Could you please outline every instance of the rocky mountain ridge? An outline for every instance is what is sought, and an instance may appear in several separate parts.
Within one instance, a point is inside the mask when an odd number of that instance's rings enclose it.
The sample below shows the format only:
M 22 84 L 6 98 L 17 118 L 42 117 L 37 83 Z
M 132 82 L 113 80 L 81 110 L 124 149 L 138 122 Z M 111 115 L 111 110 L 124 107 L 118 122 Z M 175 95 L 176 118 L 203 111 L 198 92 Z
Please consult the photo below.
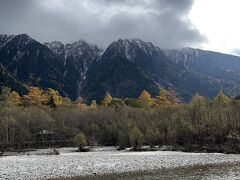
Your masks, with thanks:
M 17 81 L 28 86 L 39 86 L 44 89 L 49 87 L 58 90 L 61 95 L 75 99 L 80 96 L 84 97 L 88 102 L 94 99 L 100 101 L 107 90 L 115 97 L 123 98 L 128 97 L 137 97 L 142 90 L 146 89 L 154 96 L 158 95 L 159 87 L 167 88 L 172 87 L 183 100 L 188 100 L 196 93 L 212 98 L 218 91 L 222 89 L 229 95 L 233 96 L 239 94 L 240 90 L 240 57 L 208 51 L 204 51 L 199 49 L 185 48 L 181 50 L 163 50 L 149 42 L 145 42 L 139 39 L 120 39 L 110 44 L 104 51 L 95 45 L 92 45 L 82 40 L 66 44 L 56 41 L 48 43 L 41 43 L 33 39 L 25 34 L 13 36 L 11 35 L 0 35 L 0 63 L 5 70 Z

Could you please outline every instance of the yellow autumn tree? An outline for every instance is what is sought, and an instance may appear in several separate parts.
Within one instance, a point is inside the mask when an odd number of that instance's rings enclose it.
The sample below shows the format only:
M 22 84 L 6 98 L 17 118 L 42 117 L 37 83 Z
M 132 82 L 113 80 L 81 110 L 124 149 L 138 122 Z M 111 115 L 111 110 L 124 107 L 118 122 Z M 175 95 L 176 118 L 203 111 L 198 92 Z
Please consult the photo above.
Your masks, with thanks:
M 152 101 L 151 95 L 148 91 L 144 90 L 143 92 L 142 90 L 141 96 L 140 94 L 139 100 L 142 106 L 147 107 L 151 106 L 153 103 L 153 99 Z
M 158 95 L 155 101 L 155 106 L 160 107 L 158 106 L 163 106 L 170 105 L 170 102 L 168 101 L 167 94 L 168 93 L 165 89 L 161 88 L 159 93 L 159 97 Z
M 214 100 L 215 103 L 222 104 L 226 104 L 231 102 L 231 99 L 227 96 L 226 96 L 222 90 L 220 91 L 219 91 Z
M 3 101 L 12 105 L 18 106 L 22 104 L 22 97 L 15 91 L 11 91 L 11 88 L 7 87 L 2 87 L 2 90 L 0 94 L 0 101 Z
M 10 99 L 8 101 L 12 104 L 16 106 L 18 106 L 22 104 L 22 99 L 20 95 L 15 91 L 12 91 L 9 96 L 8 98 Z
M 193 96 L 191 104 L 196 107 L 198 108 L 202 107 L 206 105 L 206 98 L 202 96 L 198 95 L 200 94 L 195 94 L 197 95 Z
M 97 108 L 97 105 L 96 100 L 93 100 L 91 103 L 90 108 L 94 110 L 98 109 Z
M 82 97 L 78 97 L 76 101 L 75 102 L 77 108 L 81 110 L 88 108 L 87 107 L 87 106 L 84 102 L 83 98 Z
M 66 97 L 65 96 L 62 100 L 62 105 L 65 106 L 71 106 L 73 104 L 70 98 Z
M 24 96 L 24 98 L 27 104 L 34 105 L 40 105 L 46 102 L 47 100 L 46 96 L 44 95 L 43 94 L 40 88 L 36 87 L 31 87 L 29 88 L 29 92 L 28 94 Z
M 112 96 L 107 92 L 104 97 L 101 104 L 105 107 L 109 107 L 107 106 L 111 103 L 112 99 Z
M 48 88 L 48 89 L 44 94 L 44 95 L 47 100 L 47 105 L 50 105 L 51 107 L 55 107 L 59 106 L 63 104 L 63 98 L 59 95 L 58 91 L 53 90 L 55 89 Z
M 166 95 L 167 99 L 167 101 L 168 101 L 170 105 L 176 105 L 180 104 L 180 100 L 179 99 L 176 95 L 175 91 L 171 88 L 169 88 Z

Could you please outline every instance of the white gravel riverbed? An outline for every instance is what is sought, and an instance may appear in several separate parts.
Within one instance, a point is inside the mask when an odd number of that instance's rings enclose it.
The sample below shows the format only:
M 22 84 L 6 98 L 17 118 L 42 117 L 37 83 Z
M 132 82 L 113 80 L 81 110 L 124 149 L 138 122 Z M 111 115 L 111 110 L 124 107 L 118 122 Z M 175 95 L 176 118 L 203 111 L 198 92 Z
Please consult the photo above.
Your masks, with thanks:
M 182 167 L 192 165 L 197 165 L 214 164 L 227 163 L 240 162 L 240 155 L 230 155 L 215 153 L 190 153 L 166 151 L 144 152 L 135 152 L 117 151 L 112 148 L 107 148 L 97 149 L 93 152 L 82 153 L 72 152 L 73 148 L 64 148 L 59 150 L 61 155 L 34 155 L 34 153 L 29 153 L 28 155 L 0 157 L 0 179 L 25 179 L 23 180 L 32 179 L 39 179 L 58 178 L 80 176 L 98 174 L 96 175 L 112 173 L 130 172 L 148 170 L 155 170 L 165 168 L 169 168 Z

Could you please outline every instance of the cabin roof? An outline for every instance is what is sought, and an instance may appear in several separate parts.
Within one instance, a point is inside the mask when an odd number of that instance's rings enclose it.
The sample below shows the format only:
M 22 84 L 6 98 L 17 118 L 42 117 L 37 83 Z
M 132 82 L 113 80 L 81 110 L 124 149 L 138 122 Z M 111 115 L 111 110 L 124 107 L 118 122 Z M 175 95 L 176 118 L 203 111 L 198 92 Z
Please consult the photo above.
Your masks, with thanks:
M 43 130 L 37 133 L 39 135 L 44 135 L 57 134 L 55 132 L 47 130 Z

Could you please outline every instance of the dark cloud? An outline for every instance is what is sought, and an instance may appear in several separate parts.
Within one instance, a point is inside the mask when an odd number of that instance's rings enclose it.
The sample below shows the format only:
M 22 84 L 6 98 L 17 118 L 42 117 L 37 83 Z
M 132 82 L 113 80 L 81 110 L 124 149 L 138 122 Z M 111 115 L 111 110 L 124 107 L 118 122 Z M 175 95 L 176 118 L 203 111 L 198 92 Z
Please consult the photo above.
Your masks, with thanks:
M 26 33 L 35 38 L 41 41 L 59 40 L 65 42 L 73 41 L 80 39 L 84 39 L 92 43 L 105 47 L 113 41 L 119 38 L 140 38 L 146 41 L 150 41 L 163 48 L 176 48 L 186 46 L 192 46 L 200 44 L 206 40 L 193 25 L 187 17 L 190 10 L 193 4 L 193 0 L 70 0 L 0 0 L 0 33 L 15 34 L 22 33 Z

